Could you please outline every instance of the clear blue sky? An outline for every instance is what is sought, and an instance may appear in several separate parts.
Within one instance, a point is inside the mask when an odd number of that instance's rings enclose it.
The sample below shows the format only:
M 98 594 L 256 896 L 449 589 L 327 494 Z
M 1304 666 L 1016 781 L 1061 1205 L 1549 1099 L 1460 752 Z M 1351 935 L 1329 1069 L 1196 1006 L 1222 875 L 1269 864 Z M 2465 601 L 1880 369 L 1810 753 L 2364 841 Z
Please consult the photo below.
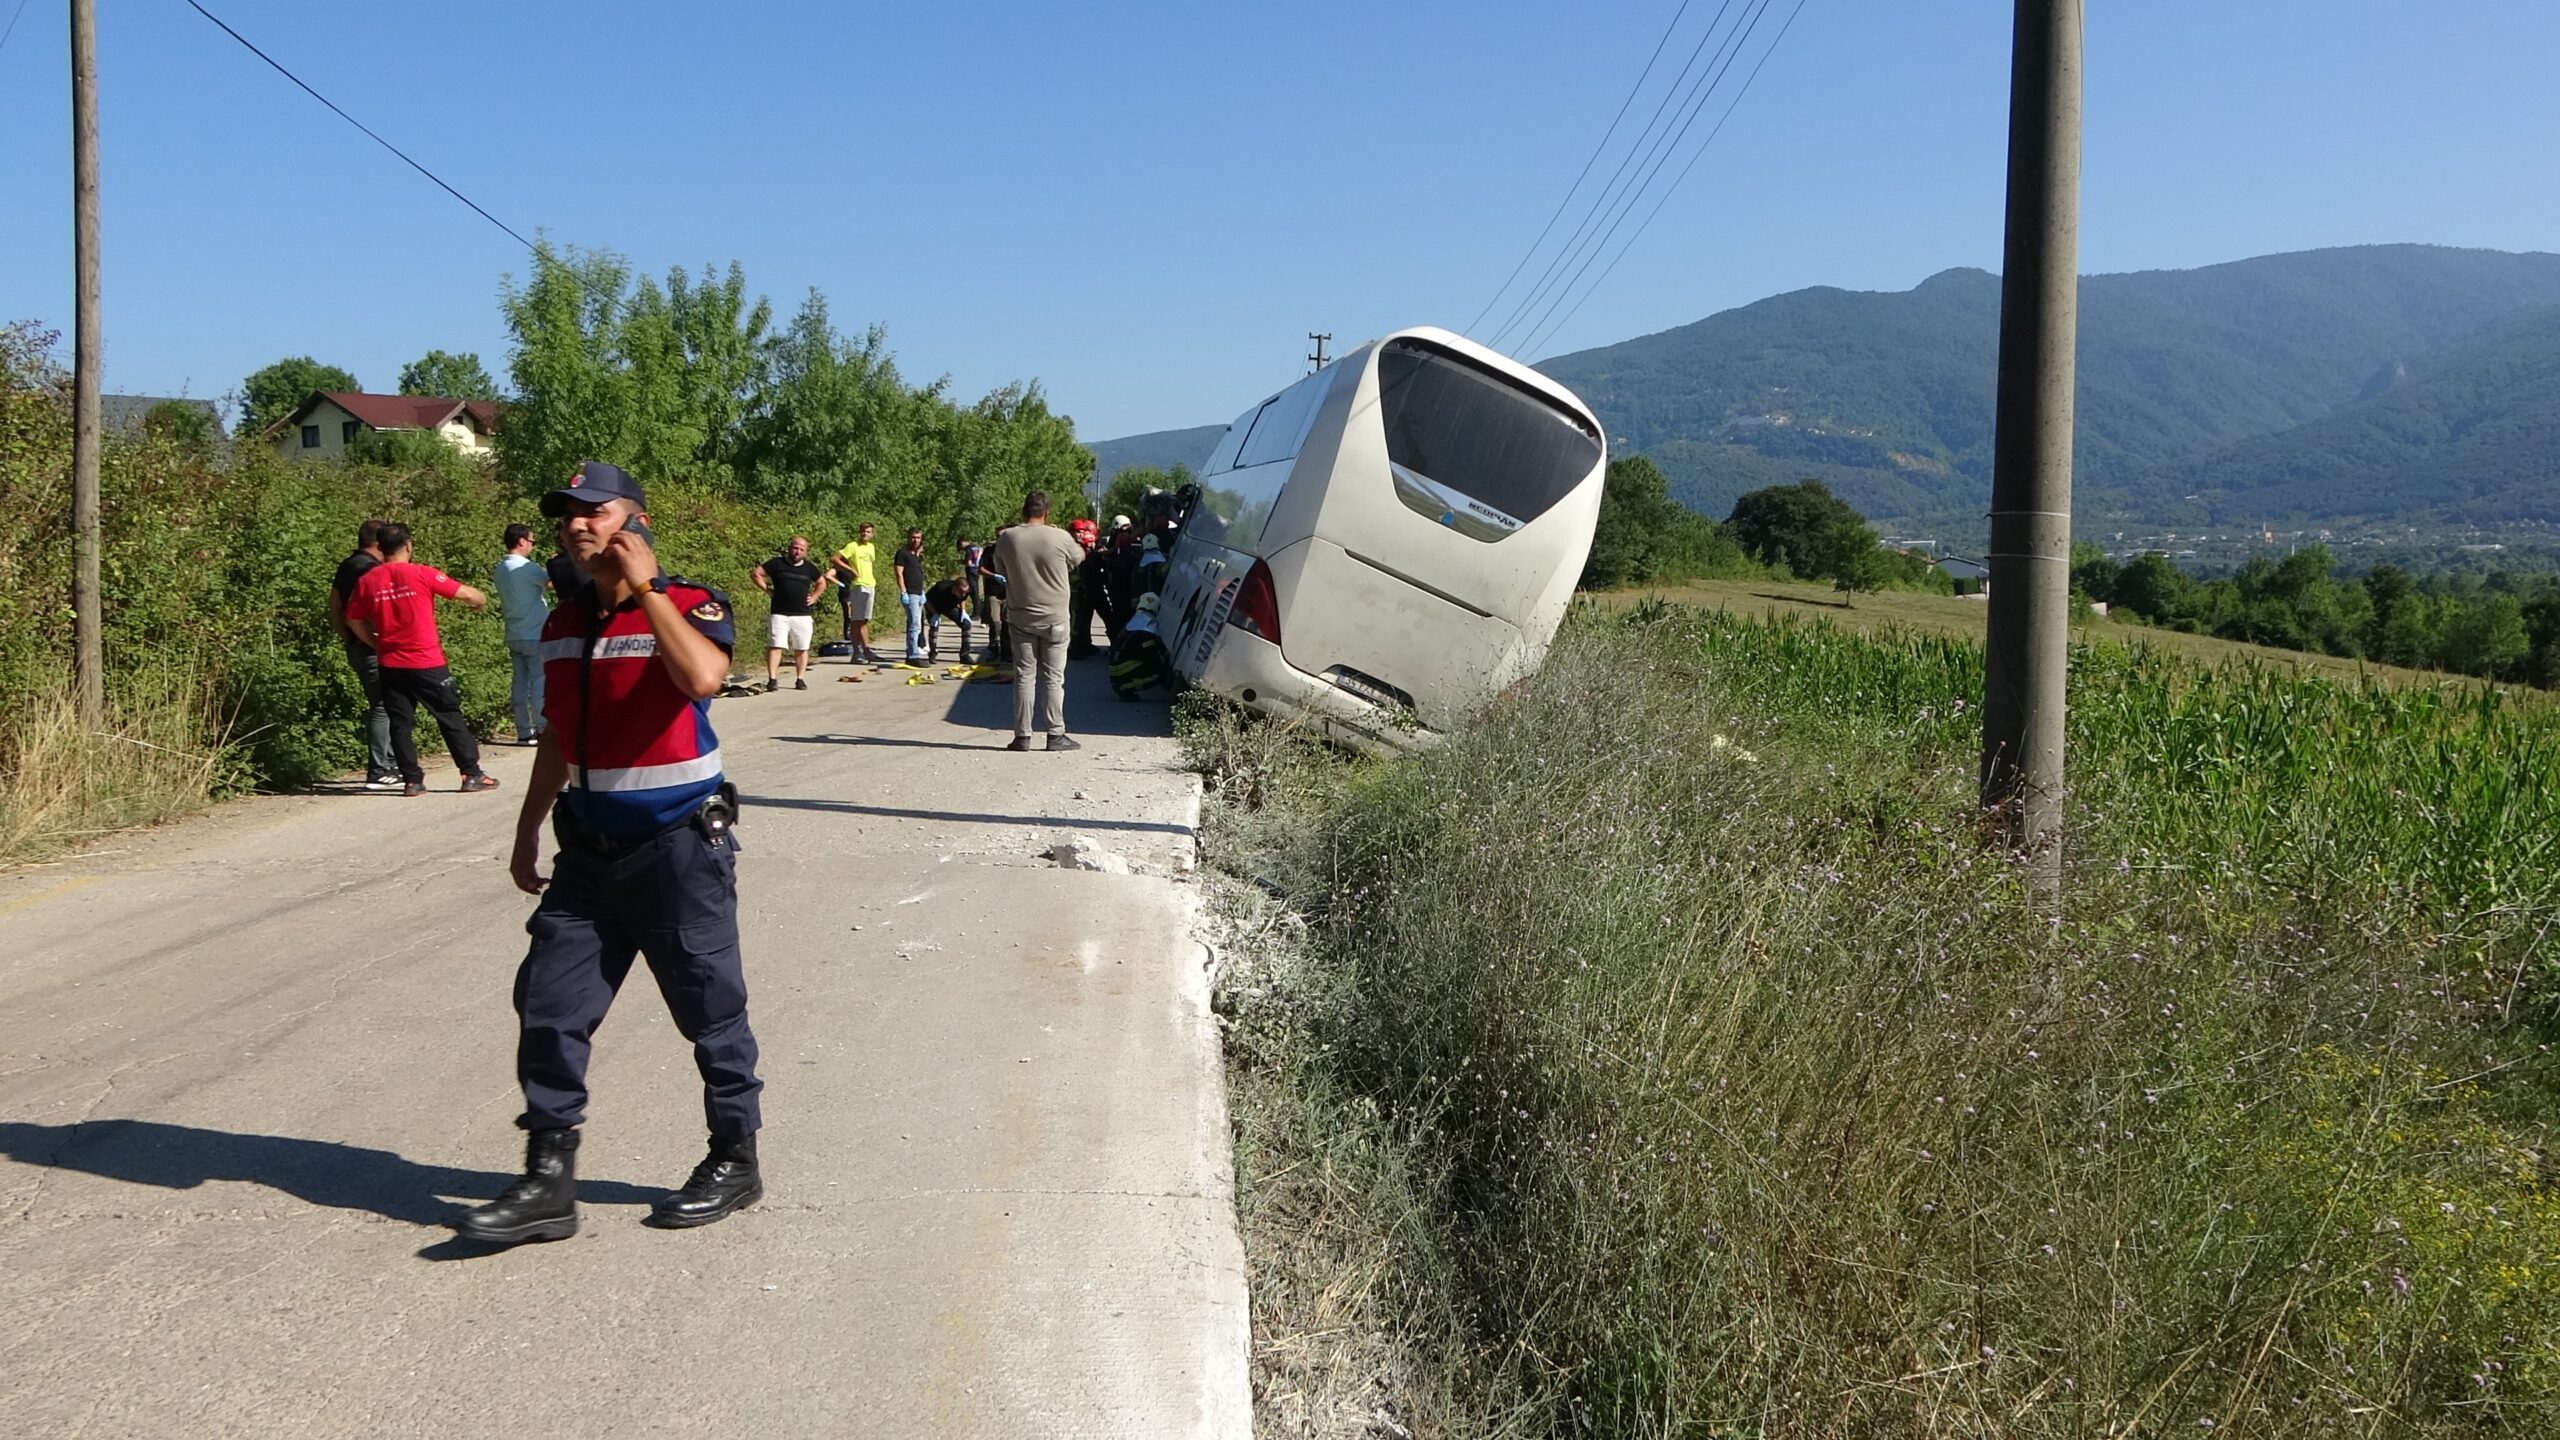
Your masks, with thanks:
M 1036 376 L 1087 438 L 1224 420 L 1301 369 L 1306 330 L 1331 330 L 1339 347 L 1403 323 L 1466 324 L 1544 223 L 1669 22 L 1677 0 L 1409 0 L 1405 3 L 843 4 L 471 3 L 402 7 L 295 0 L 206 0 L 245 35 L 519 230 L 620 251 L 646 270 L 733 260 L 784 311 L 815 285 L 847 329 L 878 320 L 911 381 L 947 374 L 962 396 Z M 2541 0 L 2415 5 L 2364 0 L 2115 0 L 2090 6 L 2082 270 L 2188 267 L 2274 251 L 2386 241 L 2560 249 L 2560 6 Z M 504 379 L 500 277 L 525 265 L 513 242 L 347 127 L 176 0 L 112 0 L 100 6 L 108 388 L 217 397 L 266 361 L 307 351 L 388 390 L 401 364 L 430 348 L 476 351 Z M 2009 6 L 1811 0 L 1732 121 L 1611 280 L 1539 354 L 1603 345 L 1807 284 L 1901 290 L 1950 265 L 1998 267 Z M 66 6 L 32 0 L 0 57 L 0 312 L 70 328 Z M 1675 56 L 1717 6 L 1693 0 Z

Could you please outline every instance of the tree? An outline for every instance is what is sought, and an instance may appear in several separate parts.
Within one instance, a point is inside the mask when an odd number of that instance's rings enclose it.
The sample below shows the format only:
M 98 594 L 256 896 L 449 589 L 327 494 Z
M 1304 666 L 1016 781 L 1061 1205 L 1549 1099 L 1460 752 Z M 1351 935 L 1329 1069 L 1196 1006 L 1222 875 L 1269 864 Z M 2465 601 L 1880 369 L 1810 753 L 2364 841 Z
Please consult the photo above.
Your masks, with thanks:
M 2436 664 L 2442 636 L 2442 602 L 2423 592 L 2413 591 L 2403 594 L 2373 625 L 2369 653 L 2384 663 L 2413 667 L 2424 667 Z
M 1891 553 L 1874 543 L 1870 534 L 1865 548 L 1852 551 L 1839 564 L 1834 573 L 1834 589 L 1844 596 L 1843 604 L 1853 604 L 1855 594 L 1880 591 L 1894 575 Z M 1861 523 L 1859 528 L 1863 533 L 1866 527 Z
M 2149 552 L 2123 566 L 2111 586 L 2114 598 L 2110 605 L 2120 607 L 2155 625 L 2171 626 L 2194 615 L 2197 608 L 2197 583 L 2160 551 Z
M 431 351 L 401 369 L 396 390 L 400 395 L 464 399 L 495 400 L 499 398 L 497 385 L 474 352 L 451 353 L 440 350 Z
M 2386 622 L 2399 604 L 2414 592 L 2414 583 L 2406 572 L 2397 566 L 2386 563 L 2376 565 L 2363 580 L 2376 623 Z
M 1833 495 L 1821 481 L 1809 479 L 1793 485 L 1768 487 L 1739 496 L 1725 527 L 1735 542 L 1763 563 L 1784 566 L 1800 579 L 1835 579 L 1877 541 L 1859 512 Z
M 239 430 L 245 436 L 252 436 L 293 412 L 311 394 L 322 391 L 354 392 L 362 389 L 356 378 L 345 369 L 321 363 L 309 356 L 284 358 L 250 374 L 242 381 L 243 410 Z
M 143 433 L 154 439 L 168 443 L 188 458 L 200 462 L 210 459 L 220 434 L 213 414 L 198 404 L 182 400 L 163 400 L 150 407 L 143 419 Z
M 2510 594 L 2487 594 L 2450 602 L 2438 641 L 2437 662 L 2440 668 L 2470 675 L 2493 677 L 2509 672 L 2529 655 L 2532 645 L 2521 604 Z
M 1194 481 L 1195 477 L 1187 466 L 1177 462 L 1169 469 L 1141 466 L 1129 466 L 1114 472 L 1095 508 L 1098 518 L 1107 524 L 1114 515 L 1128 515 L 1135 521 L 1141 514 L 1145 495 L 1152 490 L 1174 491 Z
M 501 465 L 522 484 L 535 485 L 586 458 L 610 458 L 650 480 L 695 481 L 723 491 L 732 488 L 744 419 L 766 387 L 765 344 L 771 309 L 763 300 L 747 303 L 742 272 L 733 264 L 724 279 L 707 272 L 698 284 L 682 270 L 671 271 L 665 288 L 645 276 L 634 281 L 628 263 L 611 251 L 537 246 L 533 273 L 521 287 L 509 280 L 500 302 L 516 344 L 510 371 L 518 394 L 499 438 Z
M 965 409 L 952 403 L 943 380 L 913 389 L 901 381 L 878 326 L 852 341 L 834 330 L 823 295 L 811 290 L 788 327 L 775 334 L 770 304 L 749 294 L 741 267 L 669 272 L 662 286 L 607 250 L 554 249 L 545 243 L 526 282 L 505 284 L 501 305 L 516 343 L 509 367 L 516 394 L 498 440 L 502 468 L 523 488 L 538 489 L 582 458 L 611 459 L 647 480 L 688 482 L 739 500 L 817 509 L 848 525 L 868 518 L 895 530 L 918 524 L 937 537 L 984 534 L 1017 517 L 1026 492 L 1046 489 L 1060 520 L 1078 516 L 1093 457 L 1075 439 L 1072 420 L 1052 412 L 1037 382 L 1009 383 Z
M 517 401 L 496 440 L 501 467 L 521 489 L 540 489 L 546 477 L 565 475 L 584 458 L 604 458 L 627 464 L 634 458 L 622 447 L 629 408 L 628 388 L 615 354 L 622 297 L 628 283 L 628 266 L 619 256 L 602 250 L 556 252 L 545 242 L 537 247 L 532 274 L 520 289 L 511 279 L 502 285 L 501 306 L 515 344 L 509 367 Z
M 2103 547 L 2093 542 L 2076 541 L 2070 546 L 2069 559 L 2070 579 L 2073 587 L 2089 600 L 2112 604 L 2122 567 L 2107 554 Z
M 815 505 L 857 518 L 887 520 L 894 509 L 901 522 L 912 513 L 910 488 L 926 466 L 925 413 L 933 404 L 905 387 L 888 353 L 883 330 L 875 325 L 856 341 L 834 331 L 824 297 L 812 289 L 789 326 L 768 345 L 766 402 L 745 419 L 737 459 L 751 496 L 768 501 Z
M 1579 588 L 1596 589 L 1674 581 L 1737 572 L 1748 567 L 1740 549 L 1722 527 L 1669 497 L 1666 477 L 1651 459 L 1639 455 L 1611 461 L 1605 475 L 1602 503 L 1591 551 L 1578 582 Z

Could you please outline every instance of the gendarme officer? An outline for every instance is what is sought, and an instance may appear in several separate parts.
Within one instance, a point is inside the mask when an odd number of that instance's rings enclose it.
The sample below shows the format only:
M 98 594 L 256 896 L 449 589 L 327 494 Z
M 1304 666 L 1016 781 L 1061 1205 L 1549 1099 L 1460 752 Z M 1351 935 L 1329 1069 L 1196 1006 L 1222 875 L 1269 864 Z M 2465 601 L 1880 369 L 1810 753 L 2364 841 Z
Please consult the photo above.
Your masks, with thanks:
M 519 888 L 542 897 L 527 926 L 532 941 L 514 985 L 520 1028 L 517 1070 L 526 1098 L 527 1172 L 496 1201 L 468 1212 L 456 1225 L 466 1237 L 496 1243 L 567 1238 L 577 1230 L 575 1158 L 588 1097 L 585 1079 L 593 1035 L 637 955 L 645 958 L 681 1034 L 690 1041 L 703 1079 L 710 1152 L 682 1188 L 655 1205 L 647 1222 L 664 1228 L 711 1224 L 763 1196 L 756 1149 L 760 1091 L 736 923 L 734 788 L 725 783 L 707 704 L 725 682 L 735 635 L 729 602 L 720 592 L 661 575 L 647 535 L 642 487 L 619 467 L 591 461 L 541 503 L 587 583 L 552 611 L 541 634 L 546 723 L 518 823 L 510 871 Z M 541 830 L 548 815 L 559 841 L 552 877 L 538 871 Z

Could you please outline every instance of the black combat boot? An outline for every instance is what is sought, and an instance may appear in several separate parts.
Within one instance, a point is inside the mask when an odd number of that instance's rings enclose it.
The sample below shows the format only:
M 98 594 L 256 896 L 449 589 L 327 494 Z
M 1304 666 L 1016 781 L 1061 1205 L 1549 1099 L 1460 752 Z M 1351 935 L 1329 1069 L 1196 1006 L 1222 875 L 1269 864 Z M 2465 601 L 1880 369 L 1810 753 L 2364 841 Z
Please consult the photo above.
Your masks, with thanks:
M 455 1224 L 463 1237 L 492 1244 L 514 1244 L 528 1241 L 566 1239 L 578 1232 L 575 1162 L 580 1133 L 572 1127 L 530 1131 L 528 1135 L 526 1170 L 495 1202 L 468 1211 Z
M 712 1223 L 759 1200 L 763 1194 L 755 1136 L 751 1134 L 731 1141 L 713 1137 L 706 1159 L 696 1166 L 684 1187 L 654 1205 L 646 1223 L 659 1228 L 688 1228 Z

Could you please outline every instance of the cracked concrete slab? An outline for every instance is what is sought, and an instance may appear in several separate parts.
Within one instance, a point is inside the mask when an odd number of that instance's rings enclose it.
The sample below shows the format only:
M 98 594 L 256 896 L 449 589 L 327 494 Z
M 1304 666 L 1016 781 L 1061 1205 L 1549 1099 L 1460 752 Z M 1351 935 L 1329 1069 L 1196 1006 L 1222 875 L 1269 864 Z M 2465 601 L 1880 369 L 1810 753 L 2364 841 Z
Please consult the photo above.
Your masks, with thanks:
M 1186 875 L 1198 799 L 1155 706 L 1121 706 L 1090 662 L 1071 667 L 1070 719 L 1088 748 L 1070 755 L 1004 753 L 1010 694 L 994 686 L 832 685 L 716 704 L 714 718 L 747 803 L 739 881 L 754 1021 L 765 1053 L 767 1202 L 703 1231 L 653 1232 L 637 1219 L 700 1155 L 700 1096 L 689 1053 L 648 984 L 630 986 L 599 1037 L 580 1180 L 585 1227 L 575 1240 L 490 1254 L 450 1239 L 446 1217 L 502 1188 L 519 1159 L 508 993 L 530 905 L 502 867 L 527 752 L 491 748 L 500 793 L 261 798 L 104 847 L 113 852 L 0 877 L 0 1414 L 32 1434 L 309 1436 L 702 1433 L 983 1436 L 1245 1436 L 1247 1323 L 1216 1044 Z M 1130 874 L 1059 869 L 1046 854 L 1078 833 L 1131 860 Z

